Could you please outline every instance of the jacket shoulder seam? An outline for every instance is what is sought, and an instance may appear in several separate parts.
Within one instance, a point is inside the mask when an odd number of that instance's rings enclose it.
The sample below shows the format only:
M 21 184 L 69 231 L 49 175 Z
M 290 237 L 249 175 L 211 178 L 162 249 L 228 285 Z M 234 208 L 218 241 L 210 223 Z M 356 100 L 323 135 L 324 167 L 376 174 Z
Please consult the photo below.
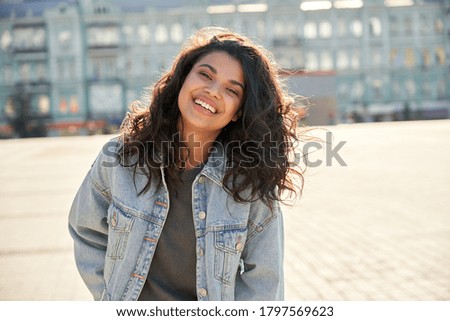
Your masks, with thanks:
M 267 229 L 268 225 L 269 226 L 277 219 L 278 215 L 274 213 L 273 212 L 270 216 L 260 223 L 258 224 L 253 223 L 250 219 L 249 222 L 249 232 L 247 238 L 247 242 L 249 242 L 255 237 L 262 232 Z
M 102 187 L 101 185 L 91 174 L 90 177 L 90 182 L 91 184 L 94 188 L 103 198 L 109 202 L 111 201 L 111 197 L 110 193 L 108 189 Z

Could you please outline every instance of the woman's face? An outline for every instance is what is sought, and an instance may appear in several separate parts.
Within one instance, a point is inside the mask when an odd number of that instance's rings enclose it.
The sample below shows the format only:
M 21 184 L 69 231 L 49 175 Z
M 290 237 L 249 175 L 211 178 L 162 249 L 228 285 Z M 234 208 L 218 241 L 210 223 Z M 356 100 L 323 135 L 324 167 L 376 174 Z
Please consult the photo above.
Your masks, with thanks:
M 204 135 L 211 139 L 215 139 L 223 128 L 231 121 L 236 121 L 239 116 L 239 110 L 243 100 L 244 94 L 244 76 L 241 63 L 227 53 L 221 51 L 217 51 L 204 56 L 197 61 L 186 78 L 179 93 L 178 100 L 178 104 L 184 128 L 184 134 L 194 133 Z

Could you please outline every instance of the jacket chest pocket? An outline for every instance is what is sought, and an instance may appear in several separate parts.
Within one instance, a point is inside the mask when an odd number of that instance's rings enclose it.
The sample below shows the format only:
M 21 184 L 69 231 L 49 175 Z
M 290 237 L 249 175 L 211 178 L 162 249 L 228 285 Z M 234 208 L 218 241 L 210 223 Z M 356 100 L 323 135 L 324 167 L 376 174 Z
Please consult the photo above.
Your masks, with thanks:
M 214 234 L 215 253 L 214 260 L 214 270 L 215 278 L 227 285 L 231 285 L 234 281 L 239 264 L 240 257 L 245 245 L 245 241 L 247 232 L 247 228 L 229 229 L 224 228 L 223 230 L 215 231 Z
M 135 217 L 125 212 L 113 204 L 110 207 L 108 211 L 108 217 L 109 231 L 107 252 L 107 256 L 112 259 L 122 259 L 124 255 L 129 235 L 130 232 L 135 219 Z

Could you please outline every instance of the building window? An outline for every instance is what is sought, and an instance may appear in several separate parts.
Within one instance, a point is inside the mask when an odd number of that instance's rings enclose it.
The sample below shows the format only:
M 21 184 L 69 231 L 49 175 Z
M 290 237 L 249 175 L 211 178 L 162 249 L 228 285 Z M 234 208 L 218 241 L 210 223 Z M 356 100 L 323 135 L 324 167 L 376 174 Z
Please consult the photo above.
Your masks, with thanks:
M 332 28 L 331 23 L 327 21 L 324 21 L 319 24 L 319 33 L 321 38 L 330 38 L 332 35 Z
M 382 33 L 382 26 L 381 21 L 379 17 L 371 17 L 369 20 L 369 25 L 370 35 L 374 37 L 380 37 Z
M 18 28 L 14 29 L 13 34 L 14 47 L 20 50 L 41 49 L 45 48 L 46 34 L 44 28 L 40 27 L 36 28 L 37 27 L 24 27 L 22 28 Z
M 111 56 L 106 56 L 108 57 L 102 57 L 96 58 L 92 60 L 92 79 L 95 80 L 114 78 L 118 77 L 117 76 L 117 62 L 116 58 Z
M 307 22 L 304 26 L 304 37 L 307 39 L 316 39 L 317 37 L 317 28 L 316 23 L 312 22 Z
M 407 36 L 412 36 L 413 30 L 413 23 L 411 17 L 407 16 L 404 19 L 404 35 Z
M 431 54 L 429 50 L 426 48 L 422 50 L 422 67 L 427 67 L 431 66 L 432 62 L 431 58 Z
M 361 57 L 360 50 L 358 49 L 354 49 L 352 50 L 351 59 L 351 66 L 353 70 L 358 70 L 360 69 L 360 65 Z
M 441 18 L 437 18 L 434 23 L 434 29 L 436 34 L 443 34 L 444 30 L 444 26 L 443 22 Z
M 49 114 L 50 112 L 50 101 L 48 96 L 46 95 L 40 95 L 38 99 L 38 109 L 40 114 Z
M 393 36 L 398 36 L 399 34 L 399 25 L 397 16 L 393 15 L 390 15 L 389 18 L 389 25 L 390 35 Z
M 9 30 L 5 30 L 2 35 L 1 42 L 1 48 L 6 51 L 10 46 L 13 40 L 11 34 Z
M 119 36 L 119 32 L 118 28 L 114 27 L 90 27 L 88 30 L 88 42 L 90 46 L 118 46 L 120 38 Z
M 106 78 L 116 78 L 117 76 L 117 67 L 116 60 L 114 57 L 110 57 L 103 60 L 102 71 Z
M 390 52 L 390 63 L 392 68 L 400 68 L 403 64 L 403 59 L 400 50 L 397 48 L 392 48 Z
M 4 65 L 3 68 L 3 78 L 4 84 L 13 84 L 14 82 L 12 68 L 10 65 Z
M 17 49 L 25 49 L 29 47 L 31 47 L 32 46 L 28 44 L 31 37 L 32 36 L 28 29 L 24 29 L 23 28 L 19 29 L 15 29 L 13 34 L 14 46 Z
M 92 77 L 94 80 L 98 80 L 101 79 L 101 65 L 100 61 L 96 59 L 92 61 Z
M 74 95 L 73 94 L 70 98 L 70 112 L 75 114 L 79 112 L 79 106 L 77 97 Z
M 76 75 L 75 68 L 75 63 L 73 59 L 59 59 L 57 63 L 58 79 L 61 80 L 67 80 L 72 79 L 77 76 Z
M 445 51 L 443 47 L 439 47 L 435 49 L 436 60 L 437 64 L 441 65 L 445 65 Z
M 317 54 L 314 52 L 309 52 L 306 54 L 306 58 L 305 65 L 306 69 L 314 71 L 314 70 L 318 70 L 318 63 Z
M 122 33 L 124 37 L 124 40 L 125 44 L 130 45 L 134 44 L 133 43 L 134 27 L 131 25 L 124 25 L 122 28 Z M 139 30 L 138 33 L 139 35 Z
M 347 20 L 342 18 L 339 18 L 337 28 L 337 33 L 339 37 L 345 37 L 347 34 Z
M 425 80 L 422 84 L 422 92 L 423 98 L 428 99 L 432 98 L 433 94 L 432 93 L 432 86 L 429 81 L 427 81 Z
M 409 98 L 414 98 L 416 94 L 416 86 L 414 81 L 410 79 L 408 79 L 405 83 L 405 87 L 407 94 Z
M 158 24 L 155 30 L 155 39 L 157 43 L 166 43 L 168 40 L 168 32 L 166 26 L 162 24 Z
M 337 53 L 336 61 L 336 65 L 337 69 L 342 70 L 344 70 L 348 68 L 349 66 L 349 58 L 347 52 L 343 50 L 339 50 Z
M 374 79 L 372 82 L 372 89 L 374 97 L 372 97 L 376 100 L 381 100 L 383 97 L 383 90 L 382 92 L 383 86 L 383 81 L 379 79 Z
M 357 101 L 361 100 L 363 96 L 364 92 L 364 86 L 362 82 L 363 81 L 358 80 L 353 83 L 351 95 L 352 95 L 352 100 Z
M 23 63 L 20 67 L 20 77 L 21 81 L 26 82 L 30 81 L 29 80 L 30 72 L 30 64 L 28 63 Z
M 371 52 L 372 54 L 372 62 L 371 62 L 373 67 L 378 67 L 382 65 L 382 53 L 381 49 L 377 48 L 372 48 Z
M 44 81 L 46 78 L 46 68 L 44 63 L 38 63 L 36 67 L 37 80 L 38 79 L 40 81 Z
M 8 97 L 5 106 L 5 112 L 6 116 L 13 117 L 15 114 L 14 105 L 12 97 Z
M 329 51 L 322 51 L 321 54 L 321 63 L 320 61 L 321 66 L 321 70 L 332 70 L 333 68 L 333 62 L 331 54 Z
M 141 25 L 138 27 L 138 31 L 139 43 L 142 45 L 147 45 L 150 43 L 151 37 L 151 33 L 149 27 L 146 25 Z
M 414 67 L 415 65 L 415 53 L 413 48 L 406 48 L 405 53 L 405 62 L 407 67 L 410 68 Z
M 60 31 L 58 35 L 58 39 L 59 45 L 61 49 L 69 49 L 70 47 L 72 37 L 72 33 L 68 30 L 62 30 L 64 31 Z
M 419 24 L 420 22 L 420 33 L 423 35 L 428 35 L 430 31 L 430 20 L 429 16 L 425 14 L 421 14 L 420 17 Z
M 360 20 L 358 18 L 351 23 L 351 31 L 353 35 L 353 36 L 357 37 L 361 37 L 363 32 L 363 26 Z
M 68 109 L 67 106 L 67 102 L 65 97 L 60 97 L 59 104 L 59 112 L 63 114 L 67 113 Z
M 171 40 L 175 43 L 181 43 L 183 40 L 183 29 L 181 24 L 180 23 L 176 23 L 172 25 L 171 30 Z
M 44 28 L 36 28 L 38 29 L 34 29 L 33 42 L 34 47 L 37 48 L 41 48 L 45 47 L 46 32 L 45 32 Z
M 108 5 L 106 4 L 97 4 L 94 8 L 94 14 L 105 14 L 111 11 Z

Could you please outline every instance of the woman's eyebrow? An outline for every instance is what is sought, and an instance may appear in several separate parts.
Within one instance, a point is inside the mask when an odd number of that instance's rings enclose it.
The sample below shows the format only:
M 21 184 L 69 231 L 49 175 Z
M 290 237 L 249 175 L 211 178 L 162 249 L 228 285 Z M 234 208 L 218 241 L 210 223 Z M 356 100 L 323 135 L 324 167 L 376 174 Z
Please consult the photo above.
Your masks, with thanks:
M 198 67 L 205 67 L 209 69 L 215 74 L 217 74 L 217 69 L 210 65 L 206 63 L 202 64 Z M 243 84 L 235 80 L 230 80 L 230 82 L 241 87 L 243 91 L 245 88 Z

